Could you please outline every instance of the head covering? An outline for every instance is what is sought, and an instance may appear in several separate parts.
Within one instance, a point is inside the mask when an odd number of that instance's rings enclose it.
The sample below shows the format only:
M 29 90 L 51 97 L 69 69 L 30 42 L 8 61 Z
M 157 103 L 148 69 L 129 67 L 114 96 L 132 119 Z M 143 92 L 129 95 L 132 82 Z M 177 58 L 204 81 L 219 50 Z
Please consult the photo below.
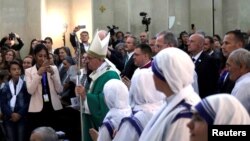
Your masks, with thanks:
M 250 124 L 250 120 L 249 115 L 245 108 L 242 105 L 234 96 L 227 94 L 215 94 L 217 95 L 212 95 L 205 98 L 197 104 L 194 108 L 206 121 L 209 125 L 215 125 L 226 124 L 224 125 L 233 124 Z
M 155 76 L 157 77 L 161 76 L 163 79 L 169 86 L 173 93 L 174 94 L 166 98 L 166 103 L 162 107 L 150 120 L 147 124 L 142 133 L 139 141 L 152 140 L 184 140 L 189 137 L 188 129 L 186 125 L 187 117 L 184 118 L 181 116 L 183 112 L 189 110 L 189 106 L 197 104 L 200 100 L 200 98 L 194 91 L 192 85 L 194 73 L 194 65 L 192 61 L 190 56 L 183 51 L 179 49 L 174 47 L 170 47 L 162 50 L 156 55 L 152 65 L 152 69 Z M 183 134 L 178 134 L 180 132 Z
M 101 40 L 98 33 L 99 33 L 98 29 L 87 52 L 89 54 L 93 56 L 94 57 L 101 58 L 105 58 L 108 50 L 108 45 L 110 37 L 110 33 L 108 33 L 108 34 L 105 38 Z
M 129 105 L 129 94 L 128 89 L 124 83 L 120 80 L 116 79 L 112 79 L 108 81 L 104 86 L 103 92 L 104 92 L 105 101 L 109 109 L 109 111 L 104 119 L 104 123 L 107 120 L 111 120 L 116 129 L 117 129 L 122 118 L 126 117 L 131 115 L 131 109 Z
M 75 62 L 73 58 L 69 56 L 67 56 L 63 59 L 66 60 L 69 64 L 74 65 L 75 65 Z
M 158 53 L 153 61 L 152 66 L 153 73 L 159 78 L 162 80 L 167 82 L 171 89 L 174 93 L 175 94 L 179 93 L 183 88 L 193 83 L 194 70 L 194 64 L 191 59 L 190 56 L 183 51 L 177 48 L 171 47 L 162 50 Z
M 132 77 L 130 91 L 130 104 L 134 111 L 138 111 L 141 110 L 145 111 L 154 112 L 159 109 L 159 108 L 163 103 L 164 98 L 165 100 L 165 95 L 162 93 L 156 90 L 156 88 L 153 79 L 153 74 L 151 70 L 149 69 L 141 69 L 140 72 L 137 73 Z

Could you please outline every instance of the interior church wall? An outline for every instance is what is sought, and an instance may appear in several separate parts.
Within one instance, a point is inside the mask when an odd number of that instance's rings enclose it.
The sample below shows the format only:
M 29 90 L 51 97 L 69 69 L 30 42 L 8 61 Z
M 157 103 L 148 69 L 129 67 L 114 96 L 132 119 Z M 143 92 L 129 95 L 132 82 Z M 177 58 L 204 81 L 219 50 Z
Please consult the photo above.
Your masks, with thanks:
M 145 25 L 141 25 L 142 17 L 138 14 L 141 12 L 147 12 L 147 17 L 151 17 L 151 23 L 149 26 L 149 33 L 150 37 L 163 30 L 168 30 L 169 16 L 175 16 L 175 23 L 170 30 L 178 34 L 183 30 L 190 31 L 191 23 L 195 24 L 197 30 L 205 31 L 209 35 L 213 35 L 213 23 L 214 25 L 214 33 L 223 36 L 227 31 L 235 29 L 241 29 L 242 31 L 246 31 L 250 29 L 250 19 L 248 15 L 250 9 L 249 4 L 249 0 L 214 0 L 214 24 L 212 21 L 212 13 L 213 11 L 212 0 L 0 0 L 0 21 L 1 25 L 0 32 L 1 37 L 5 36 L 10 32 L 16 32 L 21 36 L 25 44 L 21 52 L 23 58 L 26 54 L 27 55 L 30 43 L 30 41 L 34 38 L 42 39 L 47 36 L 51 36 L 54 40 L 54 48 L 59 47 L 63 45 L 62 36 L 65 30 L 64 25 L 67 24 L 66 39 L 66 46 L 71 46 L 69 42 L 69 34 L 76 25 L 86 25 L 86 29 L 90 34 L 90 41 L 96 29 L 107 29 L 107 26 L 115 25 L 119 27 L 119 30 L 126 32 L 129 31 L 138 36 L 139 33 L 145 30 Z

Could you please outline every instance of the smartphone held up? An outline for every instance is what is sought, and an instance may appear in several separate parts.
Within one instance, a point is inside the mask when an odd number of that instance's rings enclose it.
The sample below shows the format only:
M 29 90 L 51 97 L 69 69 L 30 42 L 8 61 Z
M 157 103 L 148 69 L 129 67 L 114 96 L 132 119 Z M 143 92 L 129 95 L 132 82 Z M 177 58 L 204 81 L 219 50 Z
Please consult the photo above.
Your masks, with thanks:
M 78 28 L 81 29 L 85 29 L 86 27 L 86 25 L 78 25 Z

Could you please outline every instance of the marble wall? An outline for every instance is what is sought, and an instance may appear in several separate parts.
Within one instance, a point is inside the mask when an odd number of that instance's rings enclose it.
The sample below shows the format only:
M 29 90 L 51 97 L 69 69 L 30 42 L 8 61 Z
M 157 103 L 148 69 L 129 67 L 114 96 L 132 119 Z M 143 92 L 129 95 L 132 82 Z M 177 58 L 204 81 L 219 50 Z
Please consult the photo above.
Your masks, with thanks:
M 8 35 L 10 32 L 14 32 L 18 34 L 23 40 L 25 44 L 21 51 L 22 57 L 23 57 L 27 54 L 29 47 L 30 42 L 33 37 L 35 37 L 40 38 L 41 36 L 41 1 L 27 0 L 1 0 L 0 3 L 0 21 L 1 25 L 0 32 L 0 36 L 1 38 Z
M 52 37 L 54 41 L 53 48 L 55 48 L 60 47 L 64 45 L 63 38 L 64 33 L 65 35 L 65 46 L 69 47 L 73 50 L 69 41 L 69 35 L 73 30 L 75 26 L 80 25 L 86 25 L 86 29 L 82 29 L 78 34 L 78 38 L 80 37 L 79 33 L 83 30 L 85 30 L 89 31 L 90 37 L 92 37 L 92 9 L 91 0 L 46 0 L 42 9 L 42 15 L 43 13 L 42 20 L 42 38 L 44 38 L 48 36 Z
M 129 31 L 136 35 L 145 30 L 145 25 L 141 25 L 142 17 L 138 14 L 141 12 L 146 12 L 151 19 L 151 23 L 149 26 L 149 35 L 153 36 L 157 33 L 163 30 L 168 30 L 168 17 L 172 15 L 176 17 L 174 26 L 170 29 L 177 34 L 183 30 L 190 31 L 190 26 L 192 23 L 196 25 L 196 29 L 204 31 L 209 35 L 213 35 L 213 32 L 222 36 L 223 37 L 224 33 L 237 28 L 246 31 L 250 28 L 250 19 L 248 15 L 250 9 L 249 4 L 249 0 L 214 0 L 214 10 L 212 4 L 212 0 L 1 0 L 0 3 L 0 37 L 6 36 L 11 31 L 18 33 L 21 36 L 25 43 L 24 47 L 21 51 L 23 57 L 27 54 L 29 47 L 30 41 L 34 38 L 42 39 L 47 36 L 51 36 L 54 40 L 54 48 L 59 47 L 63 45 L 62 36 L 65 31 L 64 25 L 67 24 L 66 39 L 66 46 L 71 46 L 69 42 L 69 33 L 73 30 L 74 26 L 82 24 L 87 25 L 85 30 L 89 31 L 91 39 L 96 29 L 107 29 L 107 26 L 115 25 L 119 27 L 119 30 L 125 31 Z M 213 9 L 214 11 L 214 23 L 213 20 Z
M 212 35 L 213 24 L 212 15 L 212 0 L 190 0 L 190 24 L 194 24 L 196 28 L 197 31 L 202 30 L 200 31 L 204 31 L 207 35 Z
M 53 48 L 55 48 L 63 46 L 63 40 L 62 36 L 65 31 L 66 46 L 71 47 L 69 40 L 69 35 L 73 30 L 76 25 L 86 25 L 86 30 L 90 32 L 90 37 L 92 37 L 92 0 L 0 0 L 0 21 L 1 25 L 0 32 L 0 37 L 3 37 L 7 35 L 11 32 L 14 32 L 20 35 L 24 42 L 24 46 L 21 50 L 21 56 L 23 57 L 27 55 L 29 50 L 30 42 L 33 38 L 42 39 L 48 36 L 52 37 L 53 41 L 54 41 Z M 67 28 L 66 33 L 63 25 L 67 24 Z
M 110 25 L 114 24 L 118 26 L 123 31 L 130 31 L 134 34 L 138 35 L 140 32 L 145 30 L 145 27 L 141 23 L 142 17 L 138 16 L 140 12 L 143 11 L 148 13 L 148 17 L 151 17 L 151 23 L 149 26 L 149 34 L 152 36 L 161 31 L 168 29 L 168 16 L 176 16 L 175 25 L 170 29 L 177 34 L 184 30 L 189 32 L 191 29 L 191 24 L 195 24 L 197 30 L 203 31 L 207 33 L 207 35 L 219 34 L 223 37 L 226 32 L 234 29 L 239 28 L 246 32 L 250 27 L 250 19 L 247 13 L 250 11 L 250 7 L 248 5 L 249 0 L 183 0 L 125 0 L 95 0 L 93 3 L 94 17 L 93 15 L 94 28 L 106 28 L 106 25 Z M 102 13 L 98 10 L 101 5 L 103 5 L 108 9 Z

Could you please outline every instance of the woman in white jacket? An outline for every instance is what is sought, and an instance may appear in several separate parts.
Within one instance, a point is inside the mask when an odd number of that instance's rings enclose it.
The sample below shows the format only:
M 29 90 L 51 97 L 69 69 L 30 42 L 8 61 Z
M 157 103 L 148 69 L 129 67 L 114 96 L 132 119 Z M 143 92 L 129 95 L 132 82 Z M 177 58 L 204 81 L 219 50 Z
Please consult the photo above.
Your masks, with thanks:
M 36 64 L 32 67 L 25 70 L 25 78 L 28 92 L 31 96 L 28 112 L 28 119 L 30 127 L 30 132 L 34 129 L 41 126 L 50 126 L 54 128 L 56 128 L 57 125 L 59 121 L 58 120 L 58 115 L 57 111 L 62 109 L 62 105 L 60 101 L 59 93 L 62 92 L 63 88 L 60 79 L 58 70 L 56 66 L 49 65 L 49 63 L 48 59 L 49 55 L 48 50 L 44 44 L 37 44 L 34 50 L 34 58 L 36 62 Z

